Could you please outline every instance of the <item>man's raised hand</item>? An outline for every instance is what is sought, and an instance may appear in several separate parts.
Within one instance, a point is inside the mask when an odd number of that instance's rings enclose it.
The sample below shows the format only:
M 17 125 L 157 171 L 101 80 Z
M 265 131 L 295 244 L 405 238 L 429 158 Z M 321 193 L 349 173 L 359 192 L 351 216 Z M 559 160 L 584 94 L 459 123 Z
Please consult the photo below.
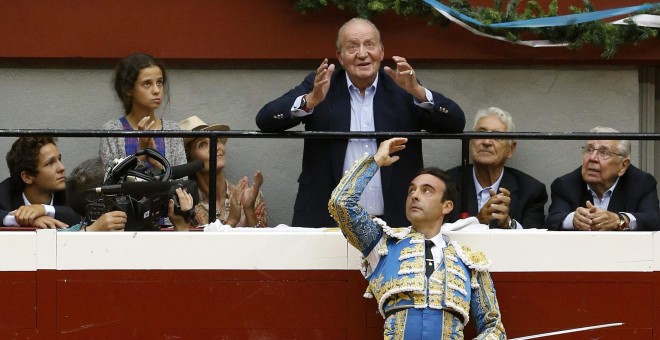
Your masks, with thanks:
M 374 154 L 374 159 L 380 167 L 388 166 L 399 160 L 399 156 L 392 154 L 401 150 L 405 149 L 405 143 L 407 142 L 407 138 L 392 138 L 382 142 L 379 147 L 375 155 Z

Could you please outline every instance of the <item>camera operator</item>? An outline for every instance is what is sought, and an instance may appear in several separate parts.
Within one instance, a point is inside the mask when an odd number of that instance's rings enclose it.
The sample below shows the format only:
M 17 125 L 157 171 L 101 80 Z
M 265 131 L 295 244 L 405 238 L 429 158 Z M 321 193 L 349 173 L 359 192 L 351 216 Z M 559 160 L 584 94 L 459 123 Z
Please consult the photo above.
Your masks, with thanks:
M 71 207 L 83 217 L 86 213 L 86 207 L 90 199 L 94 200 L 98 199 L 99 195 L 88 191 L 102 186 L 104 179 L 104 167 L 100 158 L 94 158 L 82 162 L 71 172 L 66 184 L 66 189 L 69 205 Z M 62 231 L 123 231 L 127 221 L 127 214 L 123 211 L 116 210 L 104 213 L 95 221 L 87 226 L 85 221 Z M 176 231 L 187 231 L 191 225 L 184 217 L 174 213 L 174 201 L 170 199 L 168 209 L 168 216 Z M 185 189 L 177 188 L 176 192 L 182 212 L 185 212 L 193 208 L 193 198 Z

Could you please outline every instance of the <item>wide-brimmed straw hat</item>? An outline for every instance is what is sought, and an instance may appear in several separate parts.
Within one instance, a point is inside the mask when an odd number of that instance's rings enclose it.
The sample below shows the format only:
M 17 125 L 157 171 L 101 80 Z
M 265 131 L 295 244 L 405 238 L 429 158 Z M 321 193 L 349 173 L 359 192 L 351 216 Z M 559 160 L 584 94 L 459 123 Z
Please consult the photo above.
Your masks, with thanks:
M 203 131 L 229 131 L 230 129 L 229 125 L 220 124 L 208 125 L 201 119 L 197 116 L 191 116 L 179 122 L 179 125 L 182 130 Z M 192 137 L 188 137 L 184 139 L 184 145 L 186 145 L 197 138 Z M 218 139 L 219 142 L 225 144 L 228 138 L 224 137 Z

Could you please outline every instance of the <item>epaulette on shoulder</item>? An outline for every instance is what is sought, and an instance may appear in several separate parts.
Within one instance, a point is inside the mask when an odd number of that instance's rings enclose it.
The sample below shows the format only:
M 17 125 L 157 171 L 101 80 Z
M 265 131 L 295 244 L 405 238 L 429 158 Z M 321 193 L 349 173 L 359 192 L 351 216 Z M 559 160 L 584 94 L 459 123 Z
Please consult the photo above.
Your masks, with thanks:
M 484 253 L 480 251 L 473 250 L 467 246 L 462 246 L 455 241 L 451 241 L 450 243 L 455 250 L 457 255 L 463 262 L 467 266 L 472 269 L 483 272 L 487 271 L 491 264 Z
M 379 218 L 375 217 L 372 220 L 382 228 L 384 233 L 390 238 L 402 239 L 406 237 L 410 233 L 411 227 L 405 227 L 393 228 L 387 225 L 386 222 Z

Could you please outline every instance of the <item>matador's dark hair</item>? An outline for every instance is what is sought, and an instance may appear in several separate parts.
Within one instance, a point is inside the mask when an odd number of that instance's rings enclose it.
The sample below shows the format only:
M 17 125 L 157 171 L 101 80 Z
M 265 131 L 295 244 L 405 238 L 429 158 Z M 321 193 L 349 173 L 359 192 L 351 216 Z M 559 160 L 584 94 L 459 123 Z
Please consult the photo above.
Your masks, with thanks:
M 418 175 L 428 174 L 436 177 L 443 181 L 446 187 L 442 202 L 449 200 L 457 204 L 458 194 L 458 190 L 454 181 L 450 175 L 445 171 L 439 168 L 435 167 L 428 167 L 419 171 L 415 177 L 420 176 Z

